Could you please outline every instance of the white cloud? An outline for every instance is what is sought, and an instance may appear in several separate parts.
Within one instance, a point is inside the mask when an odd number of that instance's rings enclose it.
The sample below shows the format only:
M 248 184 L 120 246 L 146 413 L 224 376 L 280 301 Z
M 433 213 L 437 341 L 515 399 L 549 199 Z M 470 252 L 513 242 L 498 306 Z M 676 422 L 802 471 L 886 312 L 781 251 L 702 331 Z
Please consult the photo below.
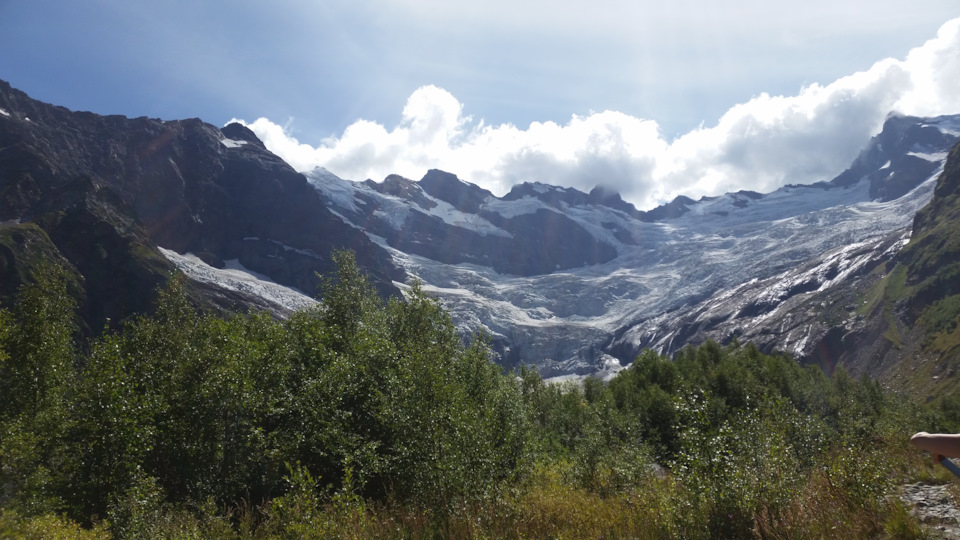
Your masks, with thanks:
M 656 122 L 612 111 L 573 116 L 565 124 L 533 122 L 525 129 L 509 124 L 491 126 L 463 114 L 464 105 L 446 90 L 433 86 L 420 87 L 408 99 L 399 124 L 392 128 L 362 119 L 352 124 L 338 137 L 327 138 L 317 148 L 299 142 L 278 125 L 263 117 L 248 125 L 268 147 L 300 171 L 322 166 L 344 178 L 380 180 L 392 172 L 417 180 L 430 168 L 444 169 L 501 195 L 516 183 L 534 180 L 588 190 L 599 184 L 613 188 L 641 208 L 648 208 L 682 194 L 695 197 L 742 189 L 768 192 L 786 183 L 806 183 L 830 178 L 848 165 L 891 110 L 924 116 L 960 112 L 960 18 L 943 25 L 935 38 L 909 52 L 904 60 L 884 59 L 868 69 L 824 85 L 810 84 L 793 96 L 760 95 L 727 111 L 713 127 L 696 129 L 670 142 L 663 137 Z
M 936 38 L 929 41 L 923 46 L 910 51 L 904 63 L 910 72 L 914 87 L 902 97 L 896 108 L 905 114 L 922 115 L 936 115 L 960 112 L 960 45 L 960 18 L 948 22 L 941 27 Z

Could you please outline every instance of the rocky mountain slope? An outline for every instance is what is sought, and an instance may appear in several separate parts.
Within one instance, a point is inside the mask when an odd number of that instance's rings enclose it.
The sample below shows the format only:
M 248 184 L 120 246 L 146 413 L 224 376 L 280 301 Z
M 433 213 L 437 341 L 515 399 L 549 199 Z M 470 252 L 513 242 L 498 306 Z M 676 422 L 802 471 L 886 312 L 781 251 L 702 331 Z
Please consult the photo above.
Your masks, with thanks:
M 865 340 L 864 354 L 850 356 L 861 362 L 855 365 L 865 372 L 871 369 L 869 360 L 879 357 L 883 369 L 874 373 L 918 393 L 930 395 L 945 394 L 956 389 L 960 381 L 956 376 L 960 358 L 960 233 L 960 144 L 950 152 L 943 174 L 938 179 L 931 203 L 916 214 L 911 241 L 887 266 L 888 274 L 865 294 L 876 333 L 885 339 L 879 340 Z
M 174 268 L 157 246 L 181 253 L 192 252 L 215 268 L 233 260 L 279 283 L 313 293 L 319 280 L 315 273 L 331 271 L 330 249 L 349 246 L 385 294 L 397 292 L 391 282 L 404 280 L 404 272 L 392 264 L 386 252 L 328 211 L 324 203 L 302 176 L 265 148 L 252 132 L 237 124 L 220 129 L 199 120 L 167 121 L 77 112 L 38 102 L 0 80 L 0 278 L 3 303 L 9 304 L 11 292 L 29 275 L 39 253 L 58 253 L 76 274 L 84 324 L 94 333 L 109 319 L 114 321 L 148 309 L 155 287 L 166 280 Z M 209 284 L 194 286 L 195 294 L 218 305 L 270 307 L 256 297 Z

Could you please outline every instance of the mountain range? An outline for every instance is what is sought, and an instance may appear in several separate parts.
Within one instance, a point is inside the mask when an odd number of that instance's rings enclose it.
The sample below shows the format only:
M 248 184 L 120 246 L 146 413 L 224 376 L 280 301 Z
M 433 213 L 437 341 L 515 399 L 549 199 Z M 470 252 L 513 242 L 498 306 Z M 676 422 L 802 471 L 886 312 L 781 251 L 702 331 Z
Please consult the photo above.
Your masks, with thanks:
M 960 289 L 960 251 L 956 241 L 960 157 L 954 148 L 960 138 L 960 116 L 918 118 L 892 114 L 850 167 L 836 178 L 809 185 L 789 185 L 767 194 L 744 191 L 694 200 L 683 196 L 650 211 L 641 211 L 601 186 L 588 193 L 536 182 L 520 184 L 500 198 L 445 171 L 431 170 L 419 181 L 392 175 L 380 182 L 344 180 L 323 169 L 297 172 L 268 150 L 252 131 L 237 123 L 218 128 L 197 119 L 173 121 L 98 115 L 40 103 L 0 80 L 0 304 L 9 305 L 20 283 L 27 281 L 42 259 L 57 260 L 71 271 L 70 291 L 78 297 L 83 331 L 92 334 L 150 308 L 155 289 L 180 268 L 188 277 L 195 302 L 218 309 L 266 309 L 281 317 L 312 303 L 321 275 L 331 272 L 331 250 L 350 248 L 383 296 L 400 294 L 414 278 L 441 300 L 464 335 L 484 329 L 503 365 L 534 364 L 545 378 L 613 374 L 647 347 L 669 354 L 705 339 L 753 341 L 763 350 L 785 350 L 802 361 L 883 378 L 898 377 L 926 393 L 951 382 Z

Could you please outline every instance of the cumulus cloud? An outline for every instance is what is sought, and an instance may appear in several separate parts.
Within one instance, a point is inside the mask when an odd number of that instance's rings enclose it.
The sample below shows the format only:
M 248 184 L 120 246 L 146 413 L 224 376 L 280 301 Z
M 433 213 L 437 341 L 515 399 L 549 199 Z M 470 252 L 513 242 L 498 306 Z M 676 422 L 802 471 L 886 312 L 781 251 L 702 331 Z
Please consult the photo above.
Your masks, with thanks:
M 728 110 L 713 127 L 702 127 L 668 142 L 654 121 L 612 111 L 573 116 L 565 124 L 535 122 L 524 128 L 506 124 L 492 126 L 464 115 L 464 105 L 446 90 L 433 86 L 420 87 L 409 97 L 398 125 L 391 128 L 364 119 L 353 123 L 339 136 L 325 139 L 316 147 L 299 142 L 282 127 L 263 117 L 247 125 L 274 151 L 299 171 L 321 166 L 343 178 L 380 180 L 392 172 L 418 180 L 430 167 L 446 170 L 501 195 L 522 181 L 538 181 L 587 190 L 599 185 L 616 190 L 640 208 L 649 208 L 681 194 L 696 197 L 743 189 L 768 192 L 788 183 L 807 183 L 831 178 L 849 164 L 891 111 L 917 115 L 960 114 L 960 18 L 944 24 L 935 38 L 909 52 L 904 60 L 884 59 L 868 69 L 824 85 L 810 84 L 791 97 L 761 94 Z
M 937 37 L 929 41 L 924 45 L 909 52 L 904 63 L 909 69 L 913 86 L 898 102 L 897 108 L 906 114 L 923 115 L 937 115 L 960 111 L 960 38 L 960 18 L 948 22 L 939 29 Z

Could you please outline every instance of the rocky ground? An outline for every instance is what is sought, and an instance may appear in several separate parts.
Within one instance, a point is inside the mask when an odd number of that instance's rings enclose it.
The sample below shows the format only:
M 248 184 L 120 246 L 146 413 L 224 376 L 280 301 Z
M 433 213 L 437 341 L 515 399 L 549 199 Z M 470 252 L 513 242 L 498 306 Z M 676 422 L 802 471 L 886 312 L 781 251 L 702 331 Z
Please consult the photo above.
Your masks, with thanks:
M 913 512 L 928 529 L 931 538 L 960 539 L 960 510 L 949 490 L 950 485 L 933 485 L 922 483 L 903 485 L 900 495 L 901 499 L 913 508 Z

